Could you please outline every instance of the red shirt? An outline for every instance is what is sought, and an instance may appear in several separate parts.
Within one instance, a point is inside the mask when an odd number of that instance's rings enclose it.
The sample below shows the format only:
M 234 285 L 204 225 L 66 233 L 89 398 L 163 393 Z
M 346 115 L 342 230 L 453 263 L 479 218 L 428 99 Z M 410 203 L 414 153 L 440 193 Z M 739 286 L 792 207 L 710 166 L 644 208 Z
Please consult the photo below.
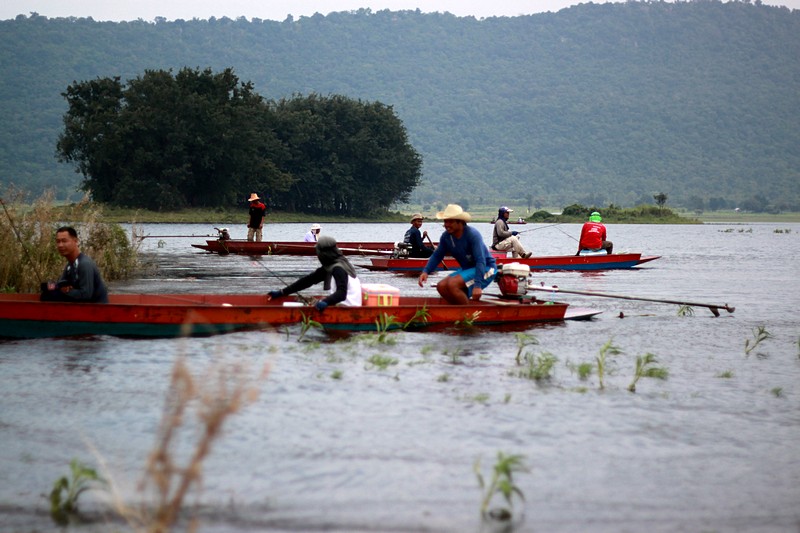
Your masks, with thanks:
M 602 248 L 602 244 L 606 239 L 606 229 L 603 224 L 594 222 L 585 222 L 582 228 L 579 244 L 579 249 L 598 249 Z

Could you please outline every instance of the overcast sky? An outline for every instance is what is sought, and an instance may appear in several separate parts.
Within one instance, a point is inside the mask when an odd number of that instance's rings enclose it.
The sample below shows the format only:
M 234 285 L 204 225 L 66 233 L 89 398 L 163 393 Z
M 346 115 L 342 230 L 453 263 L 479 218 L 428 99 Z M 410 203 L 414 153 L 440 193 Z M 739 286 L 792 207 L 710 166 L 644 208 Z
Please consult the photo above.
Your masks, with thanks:
M 26 16 L 33 12 L 50 18 L 63 17 L 90 17 L 98 21 L 144 20 L 152 21 L 157 17 L 163 17 L 168 20 L 197 18 L 202 19 L 227 17 L 233 19 L 243 16 L 248 19 L 256 18 L 283 21 L 289 13 L 295 17 L 312 15 L 318 12 L 325 15 L 331 12 L 356 10 L 367 7 L 375 11 L 386 9 L 394 11 L 419 9 L 423 12 L 449 12 L 458 16 L 474 16 L 478 18 L 493 16 L 513 16 L 557 10 L 580 3 L 580 0 L 498 0 L 494 1 L 464 0 L 1 0 L 0 5 L 0 20 L 11 19 L 21 14 Z M 787 6 L 791 9 L 800 9 L 800 0 L 763 0 L 763 4 Z M 605 3 L 600 0 L 595 3 Z

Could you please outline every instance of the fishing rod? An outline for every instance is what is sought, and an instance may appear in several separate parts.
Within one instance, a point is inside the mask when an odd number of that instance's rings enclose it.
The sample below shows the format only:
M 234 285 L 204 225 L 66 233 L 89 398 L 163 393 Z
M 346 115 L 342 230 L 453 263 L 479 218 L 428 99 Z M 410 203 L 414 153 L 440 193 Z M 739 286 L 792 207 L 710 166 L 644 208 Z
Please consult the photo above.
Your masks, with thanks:
M 735 310 L 735 306 L 729 306 L 727 303 L 722 305 L 672 300 L 660 299 L 603 293 L 591 291 L 582 291 L 561 289 L 557 286 L 546 286 L 542 286 L 528 285 L 528 289 L 536 291 L 550 292 L 553 293 L 558 292 L 570 294 L 611 298 L 672 304 L 694 307 L 707 307 L 716 317 L 720 316 L 719 309 L 723 309 L 732 314 Z
M 559 228 L 555 228 L 557 229 L 561 232 L 577 242 L 581 243 L 580 242 L 579 239 L 576 238 L 570 234 L 566 232 L 563 229 Z
M 183 238 L 206 237 L 216 237 L 217 235 L 208 234 L 204 235 L 144 235 L 136 237 L 140 240 L 144 240 L 146 238 Z
M 525 230 L 519 231 L 517 232 L 520 234 L 524 233 L 543 229 L 551 227 L 558 226 L 565 223 L 554 223 L 556 224 L 551 224 Z
M 0 204 L 2 204 L 4 211 L 9 221 L 10 225 L 28 260 L 40 284 L 43 283 L 43 278 L 40 273 L 36 264 L 32 259 L 29 252 L 18 231 L 3 199 L 0 197 Z
M 264 268 L 270 275 L 278 279 L 284 286 L 285 289 L 290 285 L 284 278 L 276 273 L 268 267 L 260 262 L 253 260 L 252 262 L 258 264 Z M 307 305 L 313 305 L 314 302 L 313 299 L 300 294 L 301 293 L 295 293 L 300 300 Z

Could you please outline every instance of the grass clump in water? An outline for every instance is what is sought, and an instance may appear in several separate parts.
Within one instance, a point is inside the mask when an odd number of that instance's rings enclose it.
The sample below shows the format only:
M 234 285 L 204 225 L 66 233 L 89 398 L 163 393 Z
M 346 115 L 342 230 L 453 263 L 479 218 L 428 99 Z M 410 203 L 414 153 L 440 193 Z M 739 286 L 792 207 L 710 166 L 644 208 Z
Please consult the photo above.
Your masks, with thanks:
M 366 361 L 372 366 L 380 370 L 386 370 L 389 366 L 393 366 L 398 364 L 398 359 L 389 356 L 379 355 L 381 354 L 376 354 L 372 356 Z
M 668 375 L 668 370 L 663 367 L 658 367 L 654 366 L 657 362 L 656 356 L 650 352 L 642 356 L 637 356 L 636 361 L 634 377 L 627 389 L 631 392 L 636 392 L 636 385 L 640 378 L 645 377 L 661 379 L 667 379 Z
M 557 360 L 555 356 L 548 352 L 543 352 L 539 354 L 526 353 L 524 357 L 524 364 L 522 369 L 518 370 L 517 376 L 536 381 L 541 381 L 550 379 L 552 370 Z

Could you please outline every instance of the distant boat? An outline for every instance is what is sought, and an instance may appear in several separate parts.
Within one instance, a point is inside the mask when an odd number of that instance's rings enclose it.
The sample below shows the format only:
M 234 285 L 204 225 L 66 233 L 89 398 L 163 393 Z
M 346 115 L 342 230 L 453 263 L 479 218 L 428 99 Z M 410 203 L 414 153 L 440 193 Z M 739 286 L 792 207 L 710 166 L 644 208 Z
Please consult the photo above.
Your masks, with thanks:
M 193 247 L 217 254 L 264 255 L 316 255 L 315 242 L 293 241 L 252 241 L 233 239 L 208 239 L 205 244 L 192 244 Z M 336 246 L 346 255 L 387 255 L 392 253 L 395 247 L 395 242 L 357 242 L 339 241 Z
M 660 256 L 650 256 L 642 257 L 640 253 L 621 253 L 617 254 L 550 256 L 531 257 L 527 259 L 506 257 L 495 258 L 498 265 L 506 263 L 520 263 L 529 266 L 531 271 L 554 270 L 567 270 L 584 271 L 618 269 L 629 269 L 660 258 Z M 428 260 L 411 258 L 403 259 L 382 258 L 370 258 L 371 264 L 365 268 L 376 271 L 421 272 Z M 459 268 L 458 264 L 454 258 L 445 258 L 437 268 L 443 270 L 455 270 Z

